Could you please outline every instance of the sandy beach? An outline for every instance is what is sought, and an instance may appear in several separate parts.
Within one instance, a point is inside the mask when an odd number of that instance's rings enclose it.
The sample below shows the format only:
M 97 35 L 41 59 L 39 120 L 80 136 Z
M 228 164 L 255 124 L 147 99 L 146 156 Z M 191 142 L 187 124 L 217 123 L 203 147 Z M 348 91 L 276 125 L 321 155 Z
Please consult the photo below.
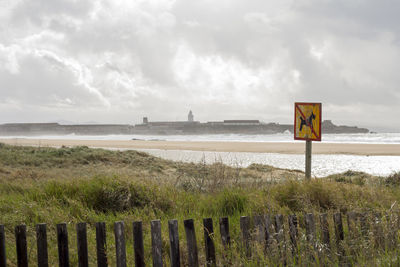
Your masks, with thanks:
M 222 152 L 243 152 L 266 153 L 303 154 L 305 149 L 305 142 L 286 143 L 284 142 L 233 142 L 199 141 L 153 141 L 131 140 L 90 140 L 36 139 L 13 138 L 11 139 L 0 139 L 0 142 L 12 145 L 33 146 L 47 146 L 51 147 L 72 146 L 81 146 L 122 149 L 150 149 L 173 150 L 211 151 Z M 325 143 L 313 142 L 313 154 L 346 154 L 350 155 L 391 156 L 400 156 L 400 144 L 355 144 L 333 143 Z

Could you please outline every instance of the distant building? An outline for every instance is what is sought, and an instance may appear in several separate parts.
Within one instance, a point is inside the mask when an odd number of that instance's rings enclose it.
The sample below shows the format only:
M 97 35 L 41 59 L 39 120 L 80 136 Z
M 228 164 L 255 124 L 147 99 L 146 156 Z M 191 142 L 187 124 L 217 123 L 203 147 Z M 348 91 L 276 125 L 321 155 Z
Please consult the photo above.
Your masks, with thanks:
M 188 122 L 193 122 L 194 120 L 194 116 L 191 110 L 190 109 L 188 116 Z
M 225 120 L 223 121 L 224 125 L 260 125 L 260 121 L 258 120 Z
M 148 124 L 148 117 L 143 117 L 143 124 Z

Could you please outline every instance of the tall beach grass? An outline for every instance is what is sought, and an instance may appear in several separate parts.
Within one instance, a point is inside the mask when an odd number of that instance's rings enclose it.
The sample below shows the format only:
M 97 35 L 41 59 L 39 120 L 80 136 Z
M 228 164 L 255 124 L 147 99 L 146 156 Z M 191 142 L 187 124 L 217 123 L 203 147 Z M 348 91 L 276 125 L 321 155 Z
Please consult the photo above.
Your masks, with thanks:
M 350 171 L 310 181 L 303 181 L 304 173 L 293 170 L 285 170 L 257 164 L 244 168 L 227 166 L 218 161 L 213 164 L 174 162 L 154 157 L 142 152 L 132 151 L 114 151 L 81 147 L 68 148 L 22 147 L 0 144 L 0 224 L 5 224 L 8 262 L 11 267 L 16 265 L 14 226 L 26 223 L 28 230 L 29 261 L 35 265 L 36 249 L 34 226 L 38 223 L 47 223 L 49 234 L 49 254 L 50 266 L 58 265 L 55 228 L 56 223 L 66 222 L 70 231 L 71 266 L 77 266 L 77 256 L 75 232 L 75 223 L 87 221 L 90 262 L 92 266 L 96 266 L 95 251 L 95 233 L 94 226 L 96 222 L 106 222 L 108 232 L 107 241 L 111 266 L 115 265 L 113 230 L 113 222 L 122 220 L 126 222 L 128 265 L 133 265 L 132 221 L 143 220 L 146 263 L 151 264 L 150 220 L 160 219 L 162 223 L 164 261 L 169 262 L 168 254 L 169 248 L 167 220 L 178 219 L 183 263 L 187 262 L 184 239 L 183 219 L 195 219 L 199 248 L 203 247 L 202 218 L 214 218 L 219 263 L 223 264 L 221 255 L 227 255 L 231 265 L 238 266 L 278 265 L 282 263 L 282 253 L 277 251 L 265 254 L 262 247 L 255 245 L 253 257 L 245 258 L 241 249 L 239 218 L 244 215 L 277 214 L 287 215 L 295 214 L 299 217 L 300 231 L 298 252 L 291 254 L 289 245 L 285 246 L 287 265 L 332 264 L 339 264 L 338 258 L 334 256 L 335 248 L 329 253 L 321 249 L 310 248 L 307 242 L 304 227 L 304 214 L 309 213 L 317 214 L 341 212 L 344 216 L 351 211 L 387 214 L 391 216 L 397 216 L 400 197 L 400 174 L 396 173 L 386 178 Z M 355 265 L 389 265 L 398 262 L 399 247 L 381 250 L 375 248 L 373 243 L 361 238 L 352 238 L 346 226 L 343 244 L 348 262 Z M 228 253 L 219 242 L 217 222 L 219 217 L 229 217 L 233 245 Z M 200 248 L 200 262 L 204 264 L 204 253 Z

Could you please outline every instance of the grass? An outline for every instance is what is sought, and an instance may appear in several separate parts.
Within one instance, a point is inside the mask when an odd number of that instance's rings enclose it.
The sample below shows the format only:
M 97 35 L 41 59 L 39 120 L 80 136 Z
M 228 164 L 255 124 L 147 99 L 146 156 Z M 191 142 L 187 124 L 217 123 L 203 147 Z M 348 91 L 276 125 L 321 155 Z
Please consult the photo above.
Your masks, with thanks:
M 199 249 L 203 247 L 202 219 L 211 216 L 214 220 L 216 249 L 220 264 L 224 254 L 232 266 L 279 265 L 282 261 L 282 251 L 272 250 L 265 256 L 262 246 L 255 244 L 253 257 L 245 258 L 241 249 L 239 217 L 244 215 L 271 214 L 284 214 L 286 226 L 288 214 L 297 214 L 300 224 L 299 247 L 297 253 L 291 254 L 288 234 L 286 232 L 285 247 L 287 264 L 313 265 L 321 261 L 329 265 L 340 263 L 334 255 L 337 251 L 333 248 L 329 253 L 311 248 L 305 237 L 304 213 L 328 213 L 331 223 L 333 213 L 341 211 L 344 216 L 350 211 L 361 212 L 378 212 L 382 214 L 397 215 L 400 196 L 400 174 L 396 173 L 386 178 L 351 171 L 307 182 L 302 179 L 304 174 L 298 171 L 278 169 L 270 166 L 254 164 L 246 168 L 230 167 L 219 162 L 209 165 L 203 161 L 196 164 L 168 161 L 135 151 L 114 151 L 84 147 L 58 148 L 19 147 L 0 144 L 0 223 L 5 225 L 8 265 L 16 266 L 14 227 L 19 224 L 27 224 L 30 263 L 35 265 L 36 251 L 34 225 L 44 222 L 48 224 L 49 254 L 50 266 L 58 265 L 55 228 L 56 223 L 67 222 L 70 235 L 71 266 L 77 266 L 75 227 L 76 222 L 87 222 L 90 260 L 92 266 L 96 265 L 95 252 L 95 222 L 106 222 L 108 230 L 107 241 L 109 252 L 110 267 L 115 265 L 113 230 L 113 223 L 121 220 L 126 222 L 128 265 L 133 265 L 132 222 L 140 219 L 143 223 L 146 263 L 151 264 L 151 254 L 150 220 L 160 219 L 162 223 L 164 261 L 169 262 L 168 254 L 169 248 L 167 220 L 178 219 L 181 244 L 182 262 L 187 263 L 183 219 L 194 218 Z M 380 250 L 374 247 L 372 230 L 367 243 L 362 237 L 350 239 L 350 232 L 345 222 L 345 239 L 342 245 L 346 253 L 346 261 L 356 265 L 388 265 L 398 263 L 399 248 Z M 229 216 L 233 244 L 231 250 L 225 251 L 219 241 L 218 218 Z M 200 262 L 204 265 L 204 252 L 200 249 Z M 334 231 L 330 224 L 332 240 Z M 391 222 L 383 215 L 383 221 Z

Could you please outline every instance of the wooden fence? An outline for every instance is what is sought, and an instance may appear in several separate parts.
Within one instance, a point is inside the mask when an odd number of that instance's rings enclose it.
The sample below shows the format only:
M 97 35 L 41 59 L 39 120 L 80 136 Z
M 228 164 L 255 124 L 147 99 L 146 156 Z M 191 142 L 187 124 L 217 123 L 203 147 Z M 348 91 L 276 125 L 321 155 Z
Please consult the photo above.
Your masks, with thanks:
M 294 256 L 298 248 L 299 234 L 299 221 L 297 215 L 288 215 L 286 221 L 284 215 L 261 215 L 250 217 L 244 216 L 240 218 L 240 238 L 239 243 L 245 257 L 252 257 L 252 243 L 262 244 L 266 249 L 274 244 L 279 249 L 284 246 L 289 246 Z M 301 224 L 304 228 L 306 241 L 316 250 L 330 250 L 333 242 L 335 247 L 336 255 L 339 259 L 345 254 L 342 245 L 345 236 L 342 213 L 334 213 L 330 222 L 327 214 L 315 215 L 311 214 L 304 214 L 304 220 Z M 399 228 L 398 222 L 391 216 L 378 214 L 348 212 L 346 216 L 347 226 L 347 234 L 353 235 L 358 228 L 364 237 L 372 233 L 372 241 L 377 248 L 394 248 L 397 244 L 397 232 Z M 215 243 L 216 239 L 213 228 L 214 224 L 212 218 L 207 218 L 203 220 L 205 260 L 206 266 L 215 266 L 217 262 Z M 199 257 L 194 222 L 192 218 L 183 222 L 186 237 L 187 251 L 186 257 L 188 266 L 199 267 Z M 181 256 L 179 241 L 178 220 L 168 220 L 169 238 L 169 266 L 181 266 Z M 161 220 L 152 220 L 151 225 L 151 251 L 153 266 L 163 266 L 163 258 L 161 228 Z M 121 221 L 114 224 L 116 267 L 126 267 L 127 263 L 125 239 L 125 223 Z M 26 225 L 17 225 L 15 229 L 15 234 L 17 261 L 17 266 L 24 267 L 28 266 L 28 250 Z M 70 266 L 67 226 L 64 222 L 56 226 L 59 267 L 65 267 Z M 37 262 L 38 267 L 48 267 L 48 248 L 46 224 L 36 224 Z M 102 267 L 108 266 L 108 258 L 106 246 L 106 227 L 105 223 L 100 222 L 95 224 L 96 236 L 97 266 Z M 133 226 L 133 245 L 135 266 L 145 266 L 142 221 L 134 221 Z M 78 262 L 80 267 L 88 266 L 87 223 L 76 224 Z M 220 242 L 227 251 L 231 244 L 231 238 L 228 217 L 219 218 L 219 224 Z M 4 225 L 0 225 L 0 267 L 6 267 L 6 246 Z M 382 217 L 385 219 L 385 234 L 383 228 Z M 334 229 L 334 234 L 330 234 L 330 228 Z M 318 219 L 319 230 L 316 228 Z

